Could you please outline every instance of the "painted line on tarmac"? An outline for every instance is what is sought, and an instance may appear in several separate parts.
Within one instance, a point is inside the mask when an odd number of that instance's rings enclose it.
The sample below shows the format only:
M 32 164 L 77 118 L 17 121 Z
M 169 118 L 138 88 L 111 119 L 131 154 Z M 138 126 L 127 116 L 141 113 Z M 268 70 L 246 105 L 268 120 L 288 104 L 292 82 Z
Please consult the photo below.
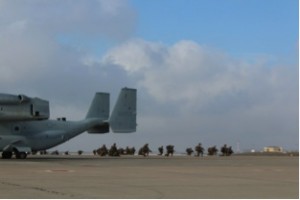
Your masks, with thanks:
M 44 170 L 45 172 L 50 173 L 71 173 L 75 172 L 75 170 L 61 169 L 52 169 L 50 170 L 49 168 L 48 170 Z

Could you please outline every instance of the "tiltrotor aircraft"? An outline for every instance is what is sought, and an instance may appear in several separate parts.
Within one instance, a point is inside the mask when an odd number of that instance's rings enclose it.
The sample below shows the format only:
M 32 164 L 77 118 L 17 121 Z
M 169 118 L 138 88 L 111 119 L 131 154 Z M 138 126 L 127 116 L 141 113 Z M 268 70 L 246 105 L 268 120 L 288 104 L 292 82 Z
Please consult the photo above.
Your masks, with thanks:
M 128 133 L 136 131 L 136 89 L 123 88 L 120 93 L 110 117 L 109 93 L 96 93 L 85 118 L 80 121 L 68 121 L 64 118 L 59 118 L 56 120 L 49 120 L 49 102 L 39 98 L 31 98 L 24 95 L 20 95 L 0 94 L 0 152 L 2 152 L 2 158 L 9 159 L 14 155 L 19 159 L 26 159 L 28 152 L 45 150 L 65 142 L 83 132 L 103 134 L 107 133 L 111 130 L 116 133 Z

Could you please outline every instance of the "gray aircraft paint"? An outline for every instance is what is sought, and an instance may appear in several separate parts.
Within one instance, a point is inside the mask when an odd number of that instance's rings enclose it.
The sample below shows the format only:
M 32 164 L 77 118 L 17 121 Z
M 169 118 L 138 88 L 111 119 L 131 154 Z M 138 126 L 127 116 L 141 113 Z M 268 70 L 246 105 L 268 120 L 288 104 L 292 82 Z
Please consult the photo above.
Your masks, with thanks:
M 15 152 L 17 156 L 19 152 L 26 153 L 32 151 L 44 150 L 55 146 L 65 142 L 78 135 L 84 132 L 100 134 L 108 133 L 110 129 L 114 132 L 119 133 L 128 133 L 136 131 L 136 89 L 123 88 L 120 93 L 113 111 L 109 118 L 109 93 L 96 93 L 95 96 L 87 113 L 86 118 L 80 121 L 67 121 L 63 118 L 55 120 L 49 120 L 49 109 L 46 108 L 49 106 L 49 102 L 38 98 L 30 98 L 23 95 L 16 96 L 12 95 L 0 94 L 0 151 L 5 152 Z

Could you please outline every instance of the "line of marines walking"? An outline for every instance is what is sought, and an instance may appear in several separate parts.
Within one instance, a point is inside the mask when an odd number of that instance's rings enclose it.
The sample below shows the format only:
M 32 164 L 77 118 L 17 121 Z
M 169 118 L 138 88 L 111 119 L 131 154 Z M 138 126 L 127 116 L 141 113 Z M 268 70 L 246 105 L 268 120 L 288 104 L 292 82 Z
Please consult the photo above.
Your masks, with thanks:
M 128 147 L 128 145 L 125 149 L 123 148 L 117 148 L 116 142 L 111 146 L 112 147 L 108 149 L 105 144 L 99 148 L 92 151 L 94 155 L 105 156 L 111 156 L 130 155 L 134 155 L 136 151 L 135 147 Z M 194 147 L 194 150 L 190 147 L 186 149 L 186 155 L 191 156 L 193 155 L 199 157 L 203 157 L 205 152 L 205 149 L 203 148 L 201 143 L 200 143 Z M 174 145 L 167 145 L 165 148 L 166 148 L 165 155 L 164 153 L 164 146 L 162 146 L 158 147 L 158 154 L 156 155 L 163 156 L 172 156 L 175 152 Z M 150 155 L 149 154 L 153 151 L 149 148 L 149 143 L 147 143 L 141 147 L 138 151 L 138 155 L 141 155 L 145 157 Z M 228 147 L 226 143 L 221 148 L 220 150 L 221 154 L 219 155 L 224 156 L 229 156 L 233 154 L 234 153 L 231 146 Z M 216 146 L 212 146 L 207 149 L 207 155 L 209 156 L 218 155 L 218 151 L 219 151 Z

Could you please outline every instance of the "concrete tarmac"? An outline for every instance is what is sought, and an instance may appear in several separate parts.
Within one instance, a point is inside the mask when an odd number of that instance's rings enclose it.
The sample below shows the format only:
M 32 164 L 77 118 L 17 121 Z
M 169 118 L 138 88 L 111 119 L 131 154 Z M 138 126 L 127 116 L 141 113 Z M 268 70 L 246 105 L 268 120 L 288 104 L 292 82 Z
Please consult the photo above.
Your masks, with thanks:
M 201 198 L 299 198 L 299 158 L 284 156 L 242 156 L 220 157 L 206 157 L 200 158 L 183 156 L 165 157 L 151 156 L 146 158 L 137 156 L 123 156 L 117 158 L 81 155 L 83 156 L 30 156 L 25 160 L 10 159 L 6 160 L 0 159 L 0 198 Z

